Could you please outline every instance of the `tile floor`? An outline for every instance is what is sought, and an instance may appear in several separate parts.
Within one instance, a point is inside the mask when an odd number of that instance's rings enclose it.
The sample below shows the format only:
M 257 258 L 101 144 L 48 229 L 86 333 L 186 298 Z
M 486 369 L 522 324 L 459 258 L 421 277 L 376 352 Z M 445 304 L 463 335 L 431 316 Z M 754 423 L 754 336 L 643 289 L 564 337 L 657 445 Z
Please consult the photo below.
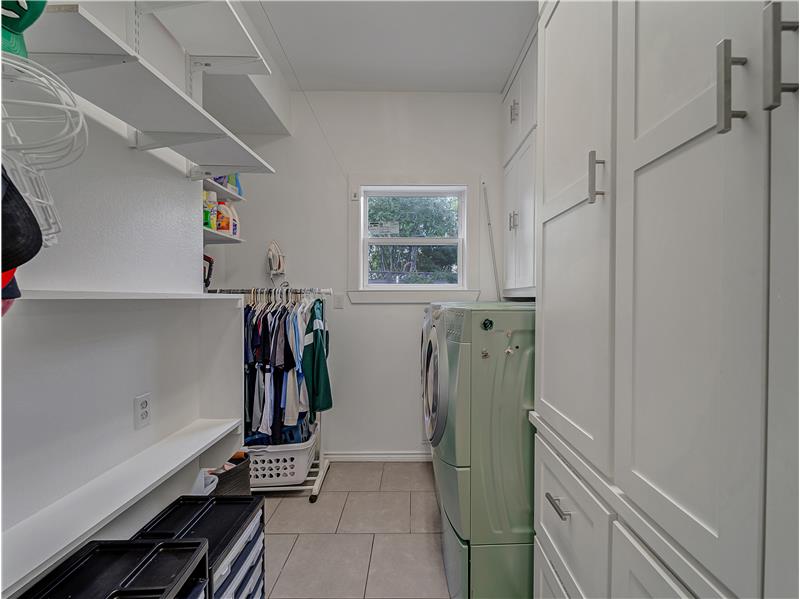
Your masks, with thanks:
M 267 588 L 271 599 L 332 599 L 337 598 L 444 599 L 448 597 L 441 552 L 441 522 L 434 492 L 431 463 L 341 463 L 332 463 L 318 501 L 312 505 L 305 496 L 267 497 Z

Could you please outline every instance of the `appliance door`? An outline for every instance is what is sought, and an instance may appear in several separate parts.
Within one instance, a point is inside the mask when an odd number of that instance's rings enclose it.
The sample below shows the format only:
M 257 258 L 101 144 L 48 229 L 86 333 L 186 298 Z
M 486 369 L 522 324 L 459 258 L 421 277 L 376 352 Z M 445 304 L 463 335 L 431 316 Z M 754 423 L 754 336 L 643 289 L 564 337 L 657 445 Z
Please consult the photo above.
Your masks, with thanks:
M 431 329 L 425 354 L 425 361 L 426 377 L 423 400 L 425 427 L 428 439 L 434 447 L 438 445 L 444 432 L 446 424 L 448 403 L 447 398 L 447 389 L 449 373 L 447 367 L 447 356 L 445 347 L 440 352 L 439 336 L 436 323 Z

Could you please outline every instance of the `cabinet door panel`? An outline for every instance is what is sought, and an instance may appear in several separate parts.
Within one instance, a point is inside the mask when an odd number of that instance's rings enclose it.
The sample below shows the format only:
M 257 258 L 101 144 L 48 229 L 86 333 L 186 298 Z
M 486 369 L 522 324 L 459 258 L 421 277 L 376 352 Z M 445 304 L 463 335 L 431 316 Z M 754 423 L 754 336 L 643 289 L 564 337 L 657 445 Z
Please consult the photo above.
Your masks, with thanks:
M 760 586 L 764 450 L 767 241 L 766 115 L 761 109 L 761 4 L 757 2 L 628 2 L 619 4 L 618 175 L 616 227 L 615 432 L 615 484 L 737 596 L 758 596 Z M 732 39 L 734 56 L 747 56 L 749 69 L 733 66 L 733 108 L 748 111 L 746 120 L 735 119 L 729 133 L 716 133 L 715 45 L 723 37 Z M 680 31 L 679 39 L 664 40 L 662 31 Z
M 504 280 L 504 289 L 512 289 L 516 287 L 516 237 L 515 230 L 512 225 L 513 212 L 517 209 L 517 194 L 518 164 L 516 160 L 512 160 L 506 167 L 504 173 L 504 204 L 505 208 L 504 237 L 504 253 L 505 257 Z
M 506 163 L 511 159 L 521 140 L 522 123 L 521 102 L 520 92 L 521 88 L 521 81 L 519 76 L 517 76 L 510 87 L 508 92 L 503 102 L 503 133 L 504 163 Z
M 645 547 L 641 545 L 631 532 L 622 524 L 615 521 L 612 532 L 612 597 L 619 599 L 673 598 L 678 599 L 690 599 L 691 595 Z
M 535 286 L 534 267 L 534 251 L 535 235 L 534 231 L 535 201 L 535 163 L 536 131 L 533 131 L 520 148 L 518 153 L 517 166 L 518 175 L 517 184 L 517 194 L 518 226 L 516 230 L 516 284 L 517 288 L 531 287 Z
M 521 135 L 525 137 L 536 124 L 537 90 L 537 60 L 538 52 L 536 39 L 534 40 L 520 68 L 518 76 L 521 81 L 521 87 L 520 91 L 521 101 Z
M 613 202 L 610 185 L 612 66 L 612 36 L 615 5 L 609 2 L 562 2 L 548 8 L 540 20 L 538 36 L 540 57 L 538 146 L 536 259 L 537 299 L 536 409 L 553 428 L 605 474 L 611 471 L 610 319 L 611 225 Z M 588 196 L 588 154 L 591 149 L 606 163 L 596 167 L 597 188 L 607 193 L 590 204 Z M 577 61 L 574 41 L 581 40 L 582 56 Z

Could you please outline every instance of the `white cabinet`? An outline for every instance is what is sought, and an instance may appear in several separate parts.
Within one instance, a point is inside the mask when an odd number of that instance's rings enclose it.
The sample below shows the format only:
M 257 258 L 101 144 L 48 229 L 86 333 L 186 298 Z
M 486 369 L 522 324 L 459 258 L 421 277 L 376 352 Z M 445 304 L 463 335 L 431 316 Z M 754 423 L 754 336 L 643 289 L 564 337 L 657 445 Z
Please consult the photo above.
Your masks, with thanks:
M 766 511 L 764 597 L 798 597 L 798 509 L 798 254 L 797 250 L 798 232 L 798 93 L 782 93 L 780 106 L 771 111 L 770 242 L 770 270 L 768 410 Z M 781 34 L 783 82 L 798 82 L 798 33 L 788 31 Z M 798 20 L 798 2 L 782 2 L 764 10 L 774 10 L 780 5 L 783 21 Z
M 652 519 L 739 597 L 760 595 L 763 500 L 768 268 L 767 113 L 762 110 L 761 2 L 632 2 L 619 4 L 618 160 L 616 205 L 615 410 L 615 483 Z M 747 111 L 746 119 L 733 119 L 729 132 L 718 134 L 717 43 L 730 38 L 734 56 L 747 57 L 747 68 L 732 66 L 732 109 Z
M 613 524 L 611 563 L 612 579 L 610 596 L 616 599 L 641 599 L 651 597 L 662 599 L 689 599 L 693 596 L 671 574 L 648 549 L 644 547 L 626 527 L 618 522 Z
M 504 295 L 535 296 L 534 255 L 534 223 L 535 205 L 534 198 L 536 131 L 532 131 L 506 167 L 504 180 L 505 184 L 504 195 L 506 213 L 505 246 L 505 272 Z
M 512 83 L 503 101 L 503 153 L 504 163 L 507 163 L 518 146 L 521 139 L 522 130 L 521 117 L 521 81 L 518 76 Z
M 614 516 L 604 503 L 566 464 L 549 444 L 538 434 L 535 439 L 534 462 L 534 525 L 537 539 L 547 554 L 553 556 L 553 564 L 570 597 L 609 597 L 609 578 L 608 571 L 611 522 Z
M 560 581 L 552 565 L 544 553 L 538 541 L 534 540 L 533 563 L 533 596 L 539 599 L 569 599 L 566 591 Z
M 503 163 L 507 164 L 532 129 L 536 126 L 537 118 L 537 48 L 535 38 L 516 73 L 513 81 L 507 92 L 503 102 Z
M 605 474 L 611 473 L 611 286 L 611 222 L 613 213 L 611 189 L 612 57 L 613 6 L 611 2 L 561 2 L 547 7 L 540 18 L 538 35 L 539 69 L 537 201 L 537 244 L 536 409 L 550 425 Z M 595 188 L 606 193 L 589 197 L 589 183 L 595 180 Z M 589 166 L 588 157 L 591 151 L 604 162 Z M 581 42 L 576 53 L 576 39 Z

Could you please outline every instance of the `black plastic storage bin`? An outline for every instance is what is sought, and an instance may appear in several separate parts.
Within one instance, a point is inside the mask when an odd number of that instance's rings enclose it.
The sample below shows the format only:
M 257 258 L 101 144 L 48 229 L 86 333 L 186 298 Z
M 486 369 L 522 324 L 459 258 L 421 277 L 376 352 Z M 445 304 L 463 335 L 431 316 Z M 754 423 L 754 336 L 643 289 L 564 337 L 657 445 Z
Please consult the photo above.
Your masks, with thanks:
M 198 599 L 211 597 L 208 585 L 208 563 L 207 559 L 208 543 L 205 539 L 160 541 L 156 540 L 112 541 L 95 541 L 88 543 L 76 551 L 46 576 L 21 596 L 21 599 L 114 599 L 119 598 L 142 599 Z
M 225 496 L 183 496 L 177 499 L 146 525 L 135 535 L 133 539 L 177 539 L 200 538 L 209 540 L 208 556 L 210 596 L 217 599 L 242 598 L 263 599 L 263 591 L 259 597 L 254 593 L 259 587 L 259 582 L 263 583 L 265 539 L 264 522 L 264 498 L 256 496 Z

